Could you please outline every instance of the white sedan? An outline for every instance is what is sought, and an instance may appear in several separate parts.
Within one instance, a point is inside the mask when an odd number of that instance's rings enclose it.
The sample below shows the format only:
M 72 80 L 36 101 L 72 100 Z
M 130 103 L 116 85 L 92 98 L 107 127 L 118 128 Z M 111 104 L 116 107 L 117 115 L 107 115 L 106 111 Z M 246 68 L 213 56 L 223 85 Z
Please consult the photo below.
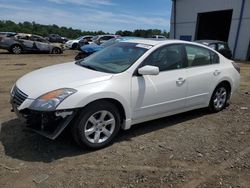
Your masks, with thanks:
M 76 39 L 67 41 L 65 44 L 66 47 L 70 49 L 77 49 L 78 47 L 79 42 L 82 40 L 86 40 L 87 42 L 91 41 L 91 40 L 93 36 L 89 35 L 85 35 L 87 36 L 82 36 Z
M 19 116 L 27 119 L 27 125 L 37 132 L 51 139 L 55 139 L 66 127 L 70 126 L 74 139 L 79 145 L 95 149 L 101 148 L 111 143 L 121 129 L 129 129 L 131 125 L 183 112 L 195 109 L 207 107 L 214 112 L 220 111 L 225 107 L 231 96 L 237 89 L 240 81 L 239 66 L 208 47 L 194 43 L 175 40 L 159 41 L 140 39 L 135 39 L 129 41 L 121 42 L 106 48 L 84 59 L 78 61 L 51 66 L 37 70 L 27 74 L 18 80 L 11 90 L 11 102 L 13 109 Z

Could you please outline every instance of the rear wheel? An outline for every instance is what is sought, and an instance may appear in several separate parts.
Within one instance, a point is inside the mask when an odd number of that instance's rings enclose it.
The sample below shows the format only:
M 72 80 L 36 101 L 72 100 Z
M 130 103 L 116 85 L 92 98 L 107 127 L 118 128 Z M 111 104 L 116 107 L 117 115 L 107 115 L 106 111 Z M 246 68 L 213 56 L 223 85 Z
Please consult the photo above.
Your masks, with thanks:
M 229 92 L 226 86 L 222 84 L 218 86 L 217 86 L 213 93 L 211 98 L 209 107 L 212 112 L 218 112 L 225 108 L 225 106 L 226 106 L 229 94 Z
M 11 48 L 11 52 L 15 54 L 20 54 L 22 51 L 22 49 L 20 45 L 13 45 Z
M 72 128 L 72 134 L 76 142 L 82 147 L 87 147 L 93 149 L 98 149 L 106 146 L 110 144 L 118 133 L 120 129 L 120 115 L 117 108 L 111 103 L 104 101 L 100 101 L 91 104 L 84 108 L 81 113 L 79 117 Z

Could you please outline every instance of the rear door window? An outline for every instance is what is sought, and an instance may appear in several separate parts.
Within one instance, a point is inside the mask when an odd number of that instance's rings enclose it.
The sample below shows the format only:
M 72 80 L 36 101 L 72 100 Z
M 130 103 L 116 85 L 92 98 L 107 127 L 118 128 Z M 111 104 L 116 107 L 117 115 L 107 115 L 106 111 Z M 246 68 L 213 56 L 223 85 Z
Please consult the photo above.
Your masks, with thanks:
M 187 56 L 188 64 L 189 67 L 192 67 L 201 66 L 215 64 L 219 63 L 219 56 L 214 52 L 208 49 L 201 47 L 193 45 L 186 45 L 185 47 Z
M 227 44 L 222 43 L 218 43 L 218 51 L 223 50 L 221 51 L 225 50 L 229 50 L 229 48 Z
M 216 44 L 209 44 L 208 46 L 213 49 L 216 50 Z

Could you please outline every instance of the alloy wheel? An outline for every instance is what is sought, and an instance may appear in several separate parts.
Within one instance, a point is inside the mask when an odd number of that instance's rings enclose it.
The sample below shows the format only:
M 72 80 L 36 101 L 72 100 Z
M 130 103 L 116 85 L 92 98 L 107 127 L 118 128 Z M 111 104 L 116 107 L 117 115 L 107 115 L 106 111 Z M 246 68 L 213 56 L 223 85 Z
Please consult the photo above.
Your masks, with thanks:
M 222 108 L 225 104 L 227 99 L 227 92 L 225 88 L 223 87 L 219 87 L 221 88 L 218 88 L 214 96 L 213 105 L 214 103 L 214 108 L 218 110 Z
M 84 134 L 87 140 L 91 143 L 97 143 L 99 144 L 104 142 L 108 139 L 110 138 L 110 137 L 113 133 L 115 129 L 115 124 L 116 124 L 114 115 L 110 112 L 106 110 L 102 110 L 100 111 L 99 111 L 90 116 L 86 122 L 84 130 Z
M 12 52 L 16 54 L 20 54 L 21 53 L 21 49 L 20 46 L 16 46 L 18 45 L 14 46 L 12 49 Z

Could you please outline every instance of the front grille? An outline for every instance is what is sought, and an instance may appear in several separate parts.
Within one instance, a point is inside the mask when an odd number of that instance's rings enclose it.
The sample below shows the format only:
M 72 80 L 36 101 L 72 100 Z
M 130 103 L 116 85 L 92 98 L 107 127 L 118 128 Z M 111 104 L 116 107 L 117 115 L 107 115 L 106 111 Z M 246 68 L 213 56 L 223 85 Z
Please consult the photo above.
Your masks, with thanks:
M 24 93 L 19 89 L 15 86 L 13 89 L 12 94 L 11 92 L 12 98 L 12 102 L 18 106 L 20 106 L 24 101 L 24 100 L 28 99 L 26 98 L 29 96 Z

